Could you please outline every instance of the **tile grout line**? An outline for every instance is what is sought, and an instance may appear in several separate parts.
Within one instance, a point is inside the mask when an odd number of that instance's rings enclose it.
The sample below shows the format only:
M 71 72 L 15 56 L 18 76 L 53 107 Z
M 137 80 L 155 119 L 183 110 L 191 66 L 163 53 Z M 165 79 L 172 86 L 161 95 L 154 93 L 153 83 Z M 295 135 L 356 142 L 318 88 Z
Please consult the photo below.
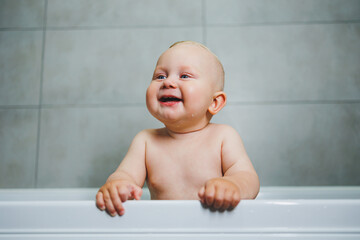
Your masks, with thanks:
M 48 31 L 60 31 L 83 30 L 100 30 L 123 29 L 134 29 L 169 28 L 189 28 L 204 27 L 204 25 L 214 28 L 219 27 L 235 27 L 268 26 L 279 26 L 286 25 L 284 26 L 299 25 L 306 25 L 329 24 L 355 24 L 360 23 L 360 19 L 353 20 L 349 20 L 319 21 L 303 22 L 299 21 L 279 22 L 240 23 L 221 23 L 207 24 L 206 19 L 205 13 L 206 7 L 205 0 L 203 0 L 202 5 L 202 19 L 203 23 L 200 25 L 173 25 L 175 26 L 167 25 L 139 25 L 109 26 L 75 26 L 53 27 L 46 27 Z M 43 28 L 35 27 L 1 27 L 0 31 L 30 31 L 43 30 Z
M 100 108 L 116 108 L 137 107 L 144 107 L 147 105 L 144 103 L 129 103 L 109 104 L 105 104 L 101 103 L 97 104 L 70 104 L 72 103 L 66 104 L 67 103 L 61 104 L 44 104 L 42 103 L 40 107 L 42 109 L 48 109 L 69 108 L 95 108 L 93 109 Z M 17 109 L 39 109 L 39 105 L 0 105 L 0 110 Z
M 254 102 L 248 101 L 230 101 L 226 104 L 233 106 L 237 105 L 238 106 L 247 106 L 260 105 L 258 106 L 265 105 L 275 105 L 273 106 L 280 105 L 312 105 L 329 104 L 333 105 L 350 104 L 359 104 L 360 100 L 299 100 L 281 101 L 272 100 L 268 101 L 252 101 Z
M 47 10 L 48 0 L 45 0 L 43 23 L 43 27 L 42 46 L 41 67 L 40 85 L 39 94 L 38 116 L 37 136 L 36 155 L 35 161 L 35 165 L 34 188 L 38 188 L 39 159 L 40 153 L 40 144 L 41 126 L 42 106 L 43 85 L 44 75 L 45 50 L 46 38 L 47 17 Z
M 255 27 L 276 26 L 287 26 L 308 25 L 330 25 L 335 24 L 333 25 L 344 24 L 356 24 L 360 23 L 360 19 L 356 19 L 358 20 L 346 20 L 340 21 L 342 20 L 326 21 L 327 20 L 321 21 L 315 21 L 305 22 L 297 21 L 293 21 L 285 22 L 287 21 L 281 22 L 261 22 L 255 23 L 257 22 L 249 23 L 232 23 L 228 24 L 224 23 L 208 24 L 209 27 L 215 27 L 213 28 L 220 27 L 226 27 L 224 28 L 233 27 Z
M 152 25 L 146 26 L 148 25 L 120 26 L 75 26 L 53 27 L 47 27 L 47 31 L 74 31 L 93 30 L 118 30 L 139 29 L 143 30 L 152 29 L 164 29 L 169 28 L 167 29 L 182 28 L 200 28 L 202 27 L 201 23 L 200 25 L 196 25 L 192 24 L 194 25 L 173 25 L 175 26 L 167 25 L 158 25 L 150 26 Z M 0 28 L 0 32 L 3 31 L 40 31 L 44 28 L 36 27 L 28 27 L 30 28 L 22 27 L 10 27 L 6 28 Z
M 270 101 L 228 101 L 226 105 L 236 106 L 236 105 L 240 106 L 267 105 L 308 105 L 331 104 L 335 105 L 340 104 L 360 104 L 360 99 L 355 99 L 353 100 L 294 100 L 278 101 L 274 100 Z M 62 108 L 75 109 L 87 109 L 92 108 L 90 109 L 109 108 L 117 108 L 117 109 L 130 107 L 141 108 L 146 107 L 145 103 L 130 103 L 108 104 L 48 104 L 44 104 L 42 103 L 40 107 L 42 109 L 58 109 Z M 0 110 L 15 109 L 39 109 L 39 105 L 0 105 Z

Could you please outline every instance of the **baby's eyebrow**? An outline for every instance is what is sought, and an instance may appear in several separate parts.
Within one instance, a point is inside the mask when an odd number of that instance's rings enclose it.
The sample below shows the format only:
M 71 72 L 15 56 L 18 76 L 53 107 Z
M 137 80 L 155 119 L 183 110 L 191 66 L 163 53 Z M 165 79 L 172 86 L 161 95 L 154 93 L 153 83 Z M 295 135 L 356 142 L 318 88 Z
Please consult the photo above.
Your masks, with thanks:
M 197 77 L 200 72 L 199 69 L 194 66 L 186 65 L 182 65 L 176 70 L 179 70 L 178 74 L 187 73 L 194 75 L 194 77 Z M 156 66 L 155 71 L 154 69 L 153 77 L 158 74 L 161 73 L 170 74 L 169 71 L 171 71 L 171 69 L 169 70 L 167 67 L 159 65 L 160 66 Z
M 182 71 L 191 73 L 196 74 L 200 72 L 195 66 L 192 66 L 184 65 L 180 67 L 181 72 Z
M 179 68 L 182 70 L 193 70 L 194 67 L 187 65 L 183 65 Z

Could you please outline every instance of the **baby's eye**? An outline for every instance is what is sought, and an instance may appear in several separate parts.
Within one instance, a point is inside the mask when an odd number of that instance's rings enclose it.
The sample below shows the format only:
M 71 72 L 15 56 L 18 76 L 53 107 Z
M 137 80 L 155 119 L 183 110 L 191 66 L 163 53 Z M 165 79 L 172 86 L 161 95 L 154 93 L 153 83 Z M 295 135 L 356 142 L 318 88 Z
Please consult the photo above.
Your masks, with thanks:
M 185 74 L 184 74 L 179 77 L 181 78 L 189 78 L 191 77 Z
M 166 79 L 166 76 L 162 75 L 160 75 L 155 78 L 159 79 Z

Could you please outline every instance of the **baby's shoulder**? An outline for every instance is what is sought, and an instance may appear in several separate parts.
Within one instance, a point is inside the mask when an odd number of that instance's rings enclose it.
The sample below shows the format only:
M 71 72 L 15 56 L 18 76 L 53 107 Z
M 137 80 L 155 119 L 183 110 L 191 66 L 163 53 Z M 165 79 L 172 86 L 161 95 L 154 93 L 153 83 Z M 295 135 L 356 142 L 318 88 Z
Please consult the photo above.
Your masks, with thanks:
M 237 131 L 232 127 L 228 125 L 224 124 L 219 124 L 211 123 L 211 128 L 212 126 L 213 132 L 214 132 L 218 134 L 223 133 L 221 134 L 237 133 Z
M 215 134 L 218 139 L 221 139 L 221 141 L 230 140 L 236 138 L 240 138 L 240 136 L 236 129 L 235 129 L 231 126 L 224 124 L 212 124 L 212 129 L 213 127 L 212 133 L 214 136 Z
M 136 138 L 138 138 L 147 139 L 152 138 L 156 136 L 165 135 L 166 133 L 164 128 L 161 128 L 157 129 L 145 129 L 139 132 L 136 136 Z

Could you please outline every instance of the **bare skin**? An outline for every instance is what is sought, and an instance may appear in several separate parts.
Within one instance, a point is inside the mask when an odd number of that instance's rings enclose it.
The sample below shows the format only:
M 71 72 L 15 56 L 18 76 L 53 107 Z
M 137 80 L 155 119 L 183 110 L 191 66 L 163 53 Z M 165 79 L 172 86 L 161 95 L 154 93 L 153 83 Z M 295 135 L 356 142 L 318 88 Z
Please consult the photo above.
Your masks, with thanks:
M 215 58 L 210 52 L 200 47 L 189 44 L 181 44 L 168 50 L 160 57 L 154 72 L 154 76 L 147 92 L 147 106 L 150 113 L 164 124 L 166 128 L 144 130 L 135 137 L 127 154 L 116 171 L 112 174 L 98 192 L 96 199 L 97 206 L 102 210 L 107 210 L 110 215 L 122 215 L 126 212 L 122 203 L 130 199 L 140 199 L 142 192 L 141 188 L 146 180 L 151 194 L 151 199 L 187 199 L 200 200 L 204 205 L 217 210 L 226 210 L 235 208 L 241 199 L 254 199 L 259 192 L 259 180 L 238 133 L 232 128 L 226 125 L 214 124 L 209 123 L 212 116 L 221 110 L 226 102 L 226 94 L 219 89 L 216 80 L 219 76 L 220 71 Z

